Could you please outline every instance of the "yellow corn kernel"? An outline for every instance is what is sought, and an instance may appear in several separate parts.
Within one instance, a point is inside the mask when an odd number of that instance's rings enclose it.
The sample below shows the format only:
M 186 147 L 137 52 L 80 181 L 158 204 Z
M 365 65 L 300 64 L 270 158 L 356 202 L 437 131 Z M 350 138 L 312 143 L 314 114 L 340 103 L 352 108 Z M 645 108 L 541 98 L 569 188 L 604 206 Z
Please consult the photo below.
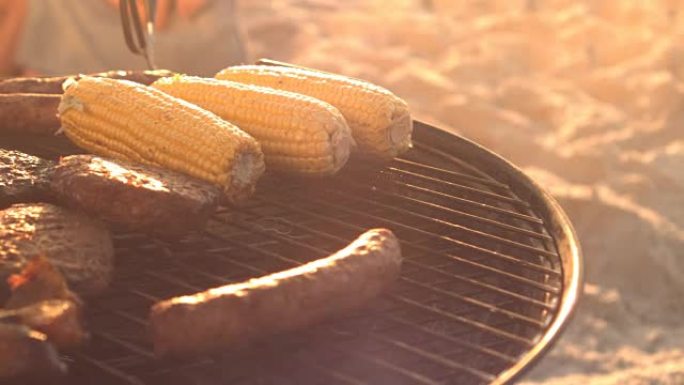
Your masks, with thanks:
M 347 121 L 360 151 L 382 159 L 391 159 L 405 151 L 411 147 L 412 120 L 406 102 L 382 87 L 363 81 L 339 75 L 299 68 L 263 65 L 230 66 L 216 74 L 215 78 L 269 87 L 308 95 L 329 103 L 339 109 Z
M 80 147 L 98 155 L 159 166 L 205 180 L 221 186 L 228 201 L 235 202 L 241 201 L 253 192 L 257 180 L 264 171 L 263 153 L 255 139 L 232 124 L 211 113 L 185 101 L 173 97 L 153 88 L 128 81 L 104 78 L 84 77 L 67 85 L 59 107 L 59 114 L 63 131 L 70 140 Z
M 151 86 L 171 95 L 185 100 L 215 113 L 219 116 L 237 125 L 258 140 L 264 153 L 268 169 L 308 175 L 327 175 L 334 174 L 347 162 L 352 143 L 351 132 L 344 118 L 337 109 L 329 104 L 309 96 L 263 87 L 227 81 L 188 76 L 176 76 L 158 80 Z

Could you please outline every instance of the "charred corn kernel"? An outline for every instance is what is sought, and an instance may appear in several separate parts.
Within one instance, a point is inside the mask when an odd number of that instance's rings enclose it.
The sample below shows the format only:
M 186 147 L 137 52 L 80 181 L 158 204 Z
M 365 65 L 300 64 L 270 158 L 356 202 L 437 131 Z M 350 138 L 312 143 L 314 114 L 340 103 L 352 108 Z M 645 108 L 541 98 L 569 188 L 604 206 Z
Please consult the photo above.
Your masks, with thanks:
M 253 191 L 257 180 L 264 171 L 263 155 L 259 144 L 248 134 L 212 113 L 180 99 L 175 98 L 156 89 L 128 81 L 103 78 L 84 77 L 77 81 L 72 81 L 67 85 L 59 107 L 59 114 L 63 130 L 67 137 L 79 147 L 99 155 L 159 166 L 205 180 L 221 186 L 228 201 L 237 202 L 249 196 Z
M 269 88 L 234 82 L 188 76 L 176 76 L 157 80 L 152 86 L 173 96 L 178 97 L 215 113 L 221 117 L 237 125 L 258 140 L 264 152 L 266 165 L 269 169 L 309 175 L 329 175 L 338 171 L 348 160 L 351 145 L 353 141 L 350 130 L 344 118 L 336 108 L 325 102 L 308 96 Z
M 382 159 L 390 159 L 409 149 L 411 145 L 412 122 L 406 102 L 382 87 L 367 82 L 338 75 L 298 68 L 262 65 L 231 66 L 217 73 L 215 78 L 270 87 L 303 94 L 323 100 L 338 108 L 347 121 L 360 151 Z

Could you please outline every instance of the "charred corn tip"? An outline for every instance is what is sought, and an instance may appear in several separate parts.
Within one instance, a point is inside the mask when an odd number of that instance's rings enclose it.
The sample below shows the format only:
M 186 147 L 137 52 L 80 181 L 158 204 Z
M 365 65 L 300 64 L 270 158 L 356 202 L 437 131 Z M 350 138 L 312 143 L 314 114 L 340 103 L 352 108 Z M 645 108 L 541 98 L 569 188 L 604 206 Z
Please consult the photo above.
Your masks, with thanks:
M 256 140 L 238 128 L 213 114 L 185 101 L 173 97 L 153 88 L 129 81 L 104 78 L 83 77 L 67 87 L 60 103 L 59 114 L 64 132 L 69 139 L 80 147 L 99 155 L 158 166 L 190 175 L 222 186 L 228 202 L 237 202 L 252 194 L 257 180 L 264 171 L 263 154 Z
M 181 98 L 208 110 L 235 124 L 253 136 L 261 143 L 267 166 L 273 170 L 312 176 L 320 176 L 334 174 L 346 164 L 353 142 L 350 129 L 342 114 L 333 106 L 321 100 L 301 94 L 236 82 L 188 76 L 179 76 L 157 80 L 152 86 L 173 96 Z
M 261 65 L 230 66 L 216 74 L 217 79 L 230 80 L 244 83 L 270 87 L 303 94 L 314 97 L 329 103 L 338 109 L 346 119 L 351 129 L 353 137 L 358 145 L 360 152 L 382 159 L 391 159 L 411 148 L 412 121 L 407 103 L 386 89 L 368 82 L 339 75 L 301 68 Z

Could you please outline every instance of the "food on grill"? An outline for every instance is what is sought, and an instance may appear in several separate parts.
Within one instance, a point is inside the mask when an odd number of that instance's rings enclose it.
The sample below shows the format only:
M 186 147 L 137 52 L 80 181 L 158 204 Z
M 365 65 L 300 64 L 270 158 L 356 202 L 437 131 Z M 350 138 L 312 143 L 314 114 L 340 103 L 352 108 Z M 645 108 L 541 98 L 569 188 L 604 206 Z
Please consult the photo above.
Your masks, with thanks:
M 45 201 L 50 200 L 49 185 L 49 173 L 54 162 L 17 151 L 0 149 L 0 209 L 5 208 L 15 203 L 23 203 Z
M 113 265 L 113 247 L 109 231 L 99 222 L 82 214 L 49 204 L 41 203 L 37 204 L 17 204 L 0 211 L 0 278 L 20 272 L 30 260 L 41 254 L 65 276 L 71 289 L 82 295 L 92 295 L 104 290 L 110 281 Z
M 241 347 L 253 340 L 277 333 L 296 330 L 346 312 L 363 304 L 383 291 L 399 274 L 402 259 L 398 240 L 391 231 L 384 229 L 373 229 L 363 234 L 350 245 L 326 258 L 320 259 L 295 268 L 244 282 L 211 289 L 197 294 L 173 298 L 153 305 L 150 315 L 151 334 L 156 354 L 160 356 L 190 356 L 223 349 Z
M 43 333 L 47 336 L 49 342 L 59 349 L 64 350 L 76 348 L 82 345 L 88 339 L 88 335 L 82 326 L 81 315 L 79 305 L 72 301 L 66 300 L 47 300 L 28 306 L 12 310 L 0 310 L 0 323 L 11 323 L 23 325 Z
M 48 300 L 67 300 L 80 305 L 80 299 L 69 289 L 65 278 L 60 271 L 53 266 L 45 257 L 40 256 L 30 260 L 25 266 L 20 273 L 11 275 L 7 280 L 11 294 L 9 298 L 4 304 L 4 308 L 9 309 L 16 309 L 31 305 Z
M 11 288 L 11 296 L 4 306 L 4 310 L 0 310 L 0 323 L 14 323 L 21 324 L 46 334 L 50 342 L 60 349 L 71 349 L 79 346 L 86 341 L 87 335 L 82 325 L 80 308 L 82 304 L 81 300 L 68 289 L 66 281 L 62 275 L 46 258 L 38 257 L 30 261 L 20 274 L 13 275 L 7 280 Z
M 346 164 L 353 141 L 350 130 L 344 118 L 336 108 L 323 101 L 303 95 L 269 88 L 240 83 L 195 77 L 176 76 L 157 80 L 152 86 L 176 97 L 183 99 L 206 109 L 235 124 L 258 140 L 264 153 L 266 164 L 269 169 L 308 175 L 329 175 L 335 173 Z
M 18 93 L 61 94 L 63 91 L 63 83 L 68 79 L 75 76 L 59 76 L 57 77 L 24 77 L 7 79 L 0 82 L 0 94 Z M 173 72 L 166 70 L 151 70 L 146 71 L 111 71 L 89 75 L 89 76 L 110 78 L 115 79 L 124 79 L 148 85 L 160 78 L 173 75 Z
M 140 163 L 156 165 L 208 181 L 222 187 L 224 195 L 229 202 L 238 202 L 248 197 L 254 190 L 256 182 L 264 170 L 263 154 L 256 140 L 243 131 L 210 112 L 153 88 L 128 81 L 103 78 L 85 77 L 67 85 L 59 109 L 62 125 L 67 137 L 77 145 L 98 155 Z
M 55 349 L 47 340 L 45 334 L 30 329 L 21 325 L 0 323 L 0 382 L 11 381 L 18 384 L 24 384 L 29 381 L 36 381 L 49 378 L 66 373 L 66 366 L 60 361 Z
M 382 87 L 367 82 L 338 75 L 300 68 L 260 65 L 231 66 L 217 73 L 215 78 L 270 87 L 305 94 L 322 100 L 331 104 L 339 109 L 346 119 L 352 131 L 353 136 L 361 152 L 369 154 L 381 159 L 392 159 L 411 147 L 412 122 L 407 103 Z
M 60 124 L 57 114 L 58 106 L 60 102 L 60 95 L 34 94 L 25 94 L 0 94 L 0 137 L 9 134 L 30 134 L 47 136 L 52 135 L 59 130 Z
M 221 190 L 213 184 L 181 174 L 156 167 L 106 159 L 90 155 L 75 155 L 61 158 L 51 176 L 51 186 L 58 200 L 67 205 L 84 211 L 108 222 L 124 225 L 130 229 L 165 237 L 178 237 L 190 231 L 202 229 L 217 207 Z

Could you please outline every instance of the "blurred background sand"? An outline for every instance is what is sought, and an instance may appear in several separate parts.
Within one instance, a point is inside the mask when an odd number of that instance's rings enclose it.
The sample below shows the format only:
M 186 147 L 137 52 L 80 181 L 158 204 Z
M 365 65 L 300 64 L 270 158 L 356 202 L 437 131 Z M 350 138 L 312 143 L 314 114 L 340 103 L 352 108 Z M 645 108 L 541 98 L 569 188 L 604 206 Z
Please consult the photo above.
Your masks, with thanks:
M 509 158 L 546 187 L 558 199 L 571 218 L 582 242 L 586 265 L 585 295 L 575 319 L 557 346 L 525 380 L 525 384 L 675 385 L 684 383 L 684 82 L 684 2 L 663 0 L 655 1 L 484 0 L 478 1 L 429 0 L 309 0 L 274 0 L 270 1 L 241 1 L 240 19 L 246 31 L 250 58 L 268 57 L 370 80 L 385 86 L 408 100 L 416 117 L 453 130 Z

